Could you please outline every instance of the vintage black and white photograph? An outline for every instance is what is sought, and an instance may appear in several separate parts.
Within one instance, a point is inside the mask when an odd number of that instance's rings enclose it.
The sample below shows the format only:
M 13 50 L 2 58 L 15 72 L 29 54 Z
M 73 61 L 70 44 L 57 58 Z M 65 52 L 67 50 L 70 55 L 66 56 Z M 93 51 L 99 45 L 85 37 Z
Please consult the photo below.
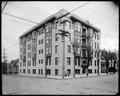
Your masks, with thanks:
M 118 94 L 118 86 L 119 82 L 118 78 L 119 72 L 119 13 L 119 7 L 118 2 L 110 1 L 47 1 L 2 1 L 1 4 L 1 24 L 2 28 L 1 33 L 2 46 L 1 50 L 2 80 L 2 94 L 5 95 L 53 95 L 57 94 L 64 95 L 114 95 Z

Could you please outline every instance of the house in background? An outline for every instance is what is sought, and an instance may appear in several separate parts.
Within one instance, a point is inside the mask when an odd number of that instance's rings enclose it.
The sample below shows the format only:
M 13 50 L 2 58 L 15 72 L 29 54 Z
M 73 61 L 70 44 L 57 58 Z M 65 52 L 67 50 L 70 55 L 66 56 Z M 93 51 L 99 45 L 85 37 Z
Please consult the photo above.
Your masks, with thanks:
M 9 64 L 8 69 L 8 73 L 13 74 L 18 74 L 19 70 L 19 59 L 15 59 L 17 60 L 11 60 L 11 62 Z

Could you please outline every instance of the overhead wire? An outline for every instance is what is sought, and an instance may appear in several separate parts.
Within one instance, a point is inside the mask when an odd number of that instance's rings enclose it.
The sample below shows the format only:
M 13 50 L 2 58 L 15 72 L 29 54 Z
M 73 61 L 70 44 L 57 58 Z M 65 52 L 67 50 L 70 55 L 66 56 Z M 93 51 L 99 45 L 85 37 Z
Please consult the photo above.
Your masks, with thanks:
M 3 11 L 6 6 L 8 2 L 7 0 L 1 12 L 3 12 Z
M 17 18 L 22 20 L 30 22 L 35 24 L 39 24 L 38 23 L 24 18 L 13 15 L 5 12 L 2 12 L 3 14 Z M 87 3 L 89 2 L 85 3 L 74 9 L 70 11 L 69 10 L 69 14 L 74 11 L 87 4 L 89 4 Z M 18 42 L 14 43 L 11 47 L 11 48 L 16 45 L 20 43 Z M 65 16 L 69 15 L 68 14 L 68 13 L 64 15 Z M 8 4 L 6 2 L 6 5 L 5 6 Z M 10 48 L 9 46 L 8 48 Z M 4 7 L 4 8 L 5 8 L 6 7 Z

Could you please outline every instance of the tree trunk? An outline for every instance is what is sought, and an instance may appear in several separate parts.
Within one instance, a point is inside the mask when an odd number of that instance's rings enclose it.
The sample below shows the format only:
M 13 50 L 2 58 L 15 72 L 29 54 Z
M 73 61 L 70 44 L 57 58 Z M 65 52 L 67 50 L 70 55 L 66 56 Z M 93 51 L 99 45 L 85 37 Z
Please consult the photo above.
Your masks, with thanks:
M 88 62 L 86 70 L 86 74 L 88 77 L 88 68 L 89 64 L 89 60 L 88 58 Z
M 114 60 L 114 74 L 116 71 L 116 66 L 115 68 L 116 60 Z

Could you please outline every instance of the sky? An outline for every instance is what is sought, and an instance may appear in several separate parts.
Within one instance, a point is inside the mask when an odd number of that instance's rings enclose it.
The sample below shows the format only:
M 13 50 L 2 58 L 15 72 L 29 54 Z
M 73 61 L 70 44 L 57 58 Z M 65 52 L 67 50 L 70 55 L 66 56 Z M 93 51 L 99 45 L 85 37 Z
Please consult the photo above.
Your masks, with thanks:
M 5 47 L 5 52 L 7 53 L 7 57 L 8 61 L 19 58 L 19 36 L 23 33 L 28 30 L 32 27 L 36 25 L 36 24 L 9 16 L 4 14 L 4 12 L 7 13 L 23 18 L 33 21 L 38 23 L 45 19 L 49 16 L 58 12 L 59 10 L 64 9 L 68 11 L 70 11 L 82 5 L 87 2 L 79 1 L 56 1 L 57 2 L 51 1 L 52 2 L 45 1 L 47 2 L 39 1 L 29 1 L 25 2 L 19 1 L 9 1 L 3 11 L 2 16 L 2 54 Z M 101 30 L 101 49 L 112 50 L 118 50 L 119 38 L 119 8 L 113 2 L 103 1 L 91 1 L 87 3 L 87 4 L 72 12 L 73 13 L 86 20 L 90 20 L 88 21 L 90 22 Z M 5 3 L 6 2 L 2 2 L 2 9 Z

